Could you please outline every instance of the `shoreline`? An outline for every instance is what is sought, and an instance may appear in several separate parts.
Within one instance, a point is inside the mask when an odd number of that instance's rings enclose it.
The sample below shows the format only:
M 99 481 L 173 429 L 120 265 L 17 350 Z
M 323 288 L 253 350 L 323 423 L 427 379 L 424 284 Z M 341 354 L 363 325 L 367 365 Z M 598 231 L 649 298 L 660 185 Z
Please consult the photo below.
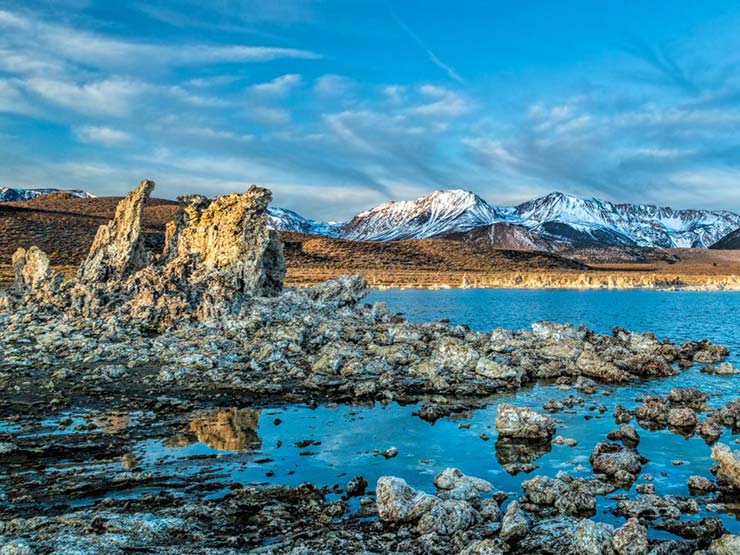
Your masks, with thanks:
M 513 289 L 536 290 L 544 289 L 584 291 L 595 290 L 639 290 L 669 292 L 685 291 L 728 292 L 740 292 L 740 274 L 720 274 L 626 270 L 560 271 L 549 270 L 521 272 L 436 272 L 428 270 L 415 270 L 399 269 L 385 270 L 354 268 L 332 268 L 312 269 L 288 267 L 284 284 L 286 288 L 306 288 L 343 275 L 360 274 L 366 278 L 371 289 L 380 291 L 392 289 L 423 289 L 430 290 L 453 289 Z M 0 264 L 0 288 L 10 287 L 13 281 L 12 266 Z M 66 280 L 72 278 L 77 270 L 77 266 L 53 266 L 54 270 L 64 275 Z
M 367 279 L 370 288 L 376 290 L 399 289 L 520 289 L 605 290 L 698 291 L 740 291 L 740 274 L 675 273 L 596 270 L 592 272 L 574 271 L 546 271 L 486 273 L 466 272 L 441 272 L 406 270 L 325 269 L 308 271 L 289 268 L 284 282 L 286 287 L 309 287 L 344 274 L 359 273 Z

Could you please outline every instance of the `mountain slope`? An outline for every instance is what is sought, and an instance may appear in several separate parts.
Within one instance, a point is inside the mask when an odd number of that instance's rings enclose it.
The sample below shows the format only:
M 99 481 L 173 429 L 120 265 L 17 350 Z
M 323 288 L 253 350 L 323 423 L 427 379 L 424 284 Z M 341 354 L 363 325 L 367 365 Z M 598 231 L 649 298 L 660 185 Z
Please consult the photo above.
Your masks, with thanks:
M 740 216 L 729 211 L 675 210 L 671 208 L 636 204 L 617 204 L 597 199 L 584 199 L 556 192 L 530 201 L 516 207 L 515 213 L 523 225 L 540 229 L 549 235 L 577 242 L 584 241 L 604 245 L 631 245 L 667 248 L 706 248 L 734 229 L 740 227 Z
M 740 229 L 736 229 L 728 234 L 718 241 L 709 247 L 710 249 L 721 250 L 736 250 L 740 249 Z
M 341 237 L 346 239 L 365 240 L 395 240 L 411 238 L 429 238 L 455 231 L 463 231 L 506 219 L 506 212 L 490 205 L 480 197 L 470 192 L 461 190 L 434 191 L 428 196 L 411 201 L 389 202 L 359 214 L 353 218 L 342 227 Z
M 328 237 L 336 237 L 340 234 L 342 224 L 337 224 L 314 221 L 303 217 L 295 212 L 286 209 L 269 207 L 267 211 L 269 221 L 268 226 L 273 229 L 280 231 L 284 231 Z
M 10 202 L 23 201 L 49 194 L 60 193 L 64 193 L 77 198 L 95 198 L 95 196 L 85 191 L 76 189 L 72 190 L 64 190 L 53 188 L 23 189 L 17 188 L 0 187 L 0 202 Z

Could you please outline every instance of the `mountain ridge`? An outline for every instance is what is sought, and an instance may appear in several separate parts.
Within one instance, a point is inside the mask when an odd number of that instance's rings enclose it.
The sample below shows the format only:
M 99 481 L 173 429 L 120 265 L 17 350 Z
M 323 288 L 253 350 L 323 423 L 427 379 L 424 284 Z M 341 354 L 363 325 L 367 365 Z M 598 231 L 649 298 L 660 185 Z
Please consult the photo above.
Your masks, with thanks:
M 595 198 L 582 198 L 560 192 L 553 192 L 515 206 L 496 206 L 490 204 L 477 194 L 460 189 L 438 190 L 414 200 L 386 202 L 358 214 L 343 224 L 331 224 L 332 237 L 356 240 L 392 240 L 443 237 L 497 224 L 507 224 L 509 232 L 517 232 L 520 241 L 533 244 L 564 243 L 585 247 L 610 246 L 661 248 L 708 248 L 740 227 L 740 214 L 723 210 L 674 209 L 670 207 L 646 204 L 615 203 Z M 300 231 L 306 226 L 291 228 L 289 223 L 283 223 L 279 230 Z M 493 233 L 492 240 L 510 244 L 507 240 Z M 322 223 L 306 220 L 314 228 L 320 230 Z M 496 231 L 508 231 L 500 226 Z

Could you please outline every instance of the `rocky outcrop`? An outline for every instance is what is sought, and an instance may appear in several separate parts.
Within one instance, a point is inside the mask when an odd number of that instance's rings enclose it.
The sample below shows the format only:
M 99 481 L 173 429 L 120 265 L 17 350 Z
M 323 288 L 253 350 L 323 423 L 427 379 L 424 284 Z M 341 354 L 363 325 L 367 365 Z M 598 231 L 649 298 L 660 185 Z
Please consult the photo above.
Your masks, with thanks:
M 38 249 L 20 250 L 15 257 L 17 295 L 28 295 L 33 291 L 42 292 L 49 302 L 72 317 L 117 317 L 141 328 L 159 328 L 190 320 L 212 320 L 243 311 L 251 298 L 278 294 L 282 289 L 285 266 L 281 242 L 276 232 L 268 229 L 266 211 L 271 198 L 271 191 L 253 186 L 245 193 L 227 195 L 212 201 L 198 195 L 183 196 L 180 209 L 168 226 L 164 251 L 158 255 L 146 251 L 141 230 L 142 210 L 154 187 L 154 182 L 146 180 L 119 203 L 113 220 L 99 228 L 87 257 L 79 267 L 76 278 L 59 287 L 60 280 L 48 268 L 48 258 Z M 339 286 L 350 298 L 361 285 L 353 283 L 348 287 L 343 284 Z
M 78 281 L 85 283 L 95 283 L 122 280 L 146 265 L 147 258 L 141 231 L 141 221 L 144 205 L 154 188 L 154 181 L 143 180 L 140 185 L 119 203 L 113 220 L 98 229 L 88 255 L 79 268 L 77 274 Z
M 167 229 L 162 271 L 165 277 L 172 274 L 192 285 L 212 284 L 215 280 L 226 294 L 253 293 L 259 295 L 269 295 L 281 292 L 285 268 L 281 242 L 276 232 L 268 229 L 266 211 L 272 197 L 269 190 L 252 186 L 246 193 L 225 195 L 212 201 L 196 194 L 181 198 L 181 209 Z
M 16 251 L 11 259 L 15 278 L 14 285 L 15 293 L 22 296 L 47 296 L 55 294 L 61 285 L 62 276 L 50 269 L 48 256 L 36 247 L 30 247 L 28 250 L 21 248 Z

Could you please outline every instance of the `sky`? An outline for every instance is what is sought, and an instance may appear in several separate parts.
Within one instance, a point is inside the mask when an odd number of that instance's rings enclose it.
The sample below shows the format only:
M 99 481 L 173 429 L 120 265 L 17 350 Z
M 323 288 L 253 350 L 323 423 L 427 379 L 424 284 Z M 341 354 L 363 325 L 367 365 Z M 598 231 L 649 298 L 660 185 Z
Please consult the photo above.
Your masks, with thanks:
M 179 0 L 114 2 L 90 0 L 0 1 L 0 186 L 81 188 L 98 195 L 122 195 L 145 177 L 157 181 L 156 196 L 171 198 L 190 192 L 212 196 L 244 190 L 252 183 L 273 189 L 275 204 L 317 219 L 342 220 L 384 201 L 417 198 L 436 189 L 461 188 L 476 192 L 493 204 L 512 205 L 555 190 L 621 202 L 653 203 L 681 207 L 740 210 L 740 1 L 714 0 L 487 1 Z

